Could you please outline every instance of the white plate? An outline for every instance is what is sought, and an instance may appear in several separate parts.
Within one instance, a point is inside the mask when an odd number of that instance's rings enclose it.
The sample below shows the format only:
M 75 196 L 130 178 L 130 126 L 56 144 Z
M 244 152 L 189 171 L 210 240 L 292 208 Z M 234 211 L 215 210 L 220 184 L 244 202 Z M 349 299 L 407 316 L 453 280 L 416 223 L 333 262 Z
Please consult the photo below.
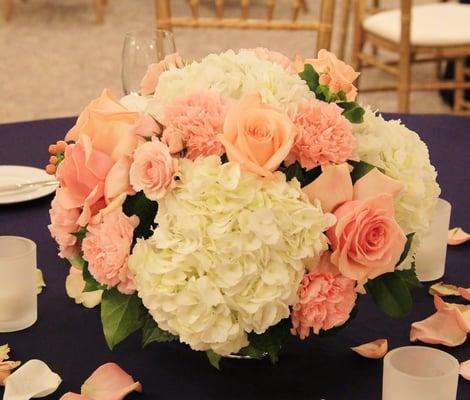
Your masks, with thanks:
M 26 183 L 52 179 L 51 175 L 47 174 L 44 170 L 37 168 L 24 166 L 4 165 L 0 167 L 0 185 L 9 184 Z M 0 193 L 0 204 L 10 204 L 33 200 L 52 194 L 57 188 L 56 184 L 51 186 L 37 187 L 20 189 L 3 193 Z

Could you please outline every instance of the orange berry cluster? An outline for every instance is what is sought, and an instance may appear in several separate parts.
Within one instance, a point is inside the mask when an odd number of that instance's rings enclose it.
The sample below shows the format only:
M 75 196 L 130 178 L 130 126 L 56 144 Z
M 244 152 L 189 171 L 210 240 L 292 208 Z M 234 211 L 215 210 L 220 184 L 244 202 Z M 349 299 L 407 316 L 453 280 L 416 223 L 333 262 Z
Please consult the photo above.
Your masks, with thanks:
M 63 160 L 64 156 L 65 148 L 67 147 L 67 143 L 61 139 L 54 144 L 52 144 L 48 147 L 48 151 L 51 155 L 49 159 L 49 163 L 45 167 L 46 172 L 51 175 L 55 174 L 58 164 Z

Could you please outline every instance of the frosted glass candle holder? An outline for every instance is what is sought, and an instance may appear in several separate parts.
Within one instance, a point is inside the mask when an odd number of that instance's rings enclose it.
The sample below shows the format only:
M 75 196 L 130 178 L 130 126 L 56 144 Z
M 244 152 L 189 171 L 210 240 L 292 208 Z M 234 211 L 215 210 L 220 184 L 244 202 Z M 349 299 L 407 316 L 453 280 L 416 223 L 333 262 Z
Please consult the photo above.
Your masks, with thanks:
M 32 241 L 23 237 L 9 236 L 0 236 L 0 332 L 11 332 L 24 329 L 36 323 L 37 317 L 36 260 L 36 244 Z
M 457 360 L 449 354 L 443 351 L 428 347 L 420 346 L 408 346 L 395 349 L 389 352 L 385 357 L 383 363 L 383 394 L 382 400 L 456 400 L 458 380 L 459 364 Z
M 448 202 L 442 199 L 438 199 L 436 206 L 433 220 L 431 222 L 429 230 L 420 240 L 420 246 L 416 254 L 416 271 L 419 280 L 425 282 L 439 279 L 444 275 L 446 258 L 448 233 L 450 220 L 451 206 Z

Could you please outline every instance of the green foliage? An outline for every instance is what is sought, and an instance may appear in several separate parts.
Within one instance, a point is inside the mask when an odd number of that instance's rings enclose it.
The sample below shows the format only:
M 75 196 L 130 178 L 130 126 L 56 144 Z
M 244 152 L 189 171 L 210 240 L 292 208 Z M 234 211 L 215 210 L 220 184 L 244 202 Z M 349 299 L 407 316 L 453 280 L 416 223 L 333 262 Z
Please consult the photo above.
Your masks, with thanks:
M 149 200 L 142 192 L 138 192 L 136 195 L 127 197 L 123 205 L 123 211 L 127 216 L 138 215 L 140 223 L 134 231 L 134 243 L 137 238 L 142 238 L 146 239 L 151 236 L 152 230 L 155 226 L 154 220 L 158 210 L 158 202 Z
M 178 339 L 178 337 L 166 331 L 162 330 L 154 320 L 150 314 L 147 314 L 145 321 L 142 328 L 142 346 L 144 347 L 153 342 L 170 342 Z
M 89 271 L 88 266 L 88 262 L 84 262 L 82 270 L 83 278 L 85 282 L 85 288 L 84 286 L 83 292 L 90 292 L 98 290 L 102 290 L 106 289 L 106 285 L 102 285 L 98 282 L 94 278 Z
M 343 109 L 342 115 L 346 118 L 352 123 L 362 123 L 363 121 L 363 117 L 365 113 L 365 111 L 359 104 L 355 102 L 350 102 L 344 101 L 336 104 Z
M 80 240 L 83 240 L 85 238 L 87 231 L 87 226 L 83 227 L 78 231 L 73 233 L 72 234 Z
M 349 160 L 348 162 L 352 167 L 353 165 L 353 170 L 351 174 L 351 177 L 353 184 L 358 180 L 375 168 L 379 169 L 382 172 L 384 172 L 383 169 L 378 168 L 373 165 L 363 161 L 355 161 Z
M 126 295 L 122 294 L 115 288 L 103 293 L 101 305 L 101 319 L 105 338 L 109 348 L 112 350 L 115 346 L 131 334 L 141 328 L 142 328 L 144 320 L 143 318 L 144 312 L 141 301 L 136 294 L 132 295 Z
M 315 92 L 316 89 L 319 85 L 319 74 L 316 72 L 311 64 L 305 64 L 304 67 L 304 71 L 303 71 L 299 73 L 299 77 L 305 81 L 312 92 Z
M 214 367 L 218 370 L 220 370 L 220 364 L 221 356 L 211 350 L 207 350 L 206 353 L 206 354 L 211 365 Z
M 295 177 L 303 187 L 314 181 L 321 173 L 321 167 L 317 167 L 313 169 L 309 170 L 303 169 L 297 161 L 288 167 L 282 166 L 278 169 L 283 172 L 286 176 L 287 181 L 289 181 Z
M 404 249 L 401 255 L 399 260 L 396 265 L 397 266 L 401 264 L 407 257 L 411 247 L 412 241 L 415 235 L 415 233 L 414 232 L 407 235 L 406 234 L 407 240 Z

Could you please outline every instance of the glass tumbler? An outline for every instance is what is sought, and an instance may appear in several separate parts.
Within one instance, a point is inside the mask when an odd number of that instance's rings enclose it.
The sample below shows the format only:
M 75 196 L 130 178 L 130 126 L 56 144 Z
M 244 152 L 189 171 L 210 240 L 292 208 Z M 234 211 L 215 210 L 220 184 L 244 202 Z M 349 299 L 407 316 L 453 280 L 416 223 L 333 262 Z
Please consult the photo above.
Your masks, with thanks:
M 392 350 L 385 357 L 383 363 L 383 395 L 382 400 L 456 400 L 459 369 L 459 363 L 454 357 L 443 351 L 428 347 L 420 346 L 407 346 Z
M 133 93 L 138 93 L 140 88 L 140 83 L 146 72 L 149 65 L 162 60 L 168 55 L 176 52 L 174 38 L 172 32 L 159 29 L 143 29 L 128 32 L 125 36 L 122 54 L 122 72 L 121 70 L 123 90 L 126 95 Z
M 21 330 L 33 325 L 37 319 L 37 315 L 36 260 L 36 244 L 29 239 L 21 237 L 11 236 L 0 236 L 0 332 L 11 332 Z

